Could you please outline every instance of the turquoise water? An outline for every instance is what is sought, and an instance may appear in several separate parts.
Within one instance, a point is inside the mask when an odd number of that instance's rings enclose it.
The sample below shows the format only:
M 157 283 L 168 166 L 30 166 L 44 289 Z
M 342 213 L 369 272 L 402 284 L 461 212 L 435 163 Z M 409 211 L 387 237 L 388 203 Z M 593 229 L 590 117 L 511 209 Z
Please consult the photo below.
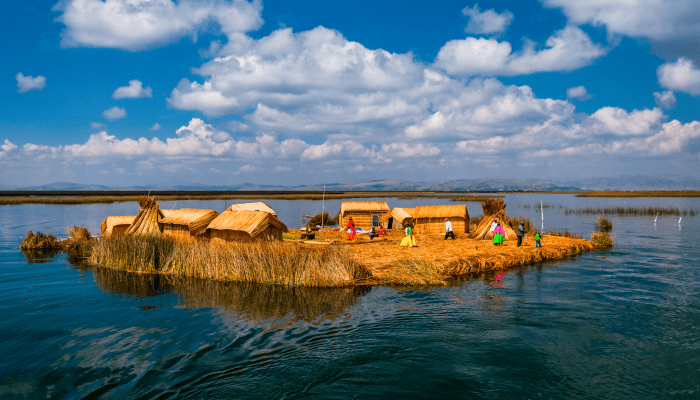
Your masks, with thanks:
M 101 205 L 53 206 L 44 205 L 0 206 L 0 319 L 0 398 L 9 398 L 418 398 L 700 398 L 700 217 L 659 217 L 611 217 L 616 246 L 610 251 L 585 254 L 577 258 L 506 271 L 503 279 L 495 280 L 493 274 L 462 278 L 440 288 L 377 287 L 346 289 L 312 289 L 230 284 L 159 276 L 133 274 L 69 264 L 63 255 L 29 259 L 16 248 L 28 229 L 61 234 L 73 224 L 88 226 L 95 233 L 106 215 L 136 214 L 136 203 Z M 531 207 L 540 200 L 553 206 L 545 209 L 545 230 L 568 230 L 588 238 L 596 216 L 564 215 L 564 207 L 650 205 L 700 209 L 698 199 L 582 199 L 567 195 L 506 195 L 509 215 L 528 215 L 539 224 L 540 215 Z M 321 201 L 268 201 L 291 228 L 300 214 L 320 212 Z M 187 201 L 175 206 L 223 209 L 223 202 Z M 391 206 L 433 204 L 438 201 L 388 199 Z M 480 214 L 479 203 L 468 203 L 470 215 Z M 340 200 L 325 203 L 325 209 L 337 210 Z

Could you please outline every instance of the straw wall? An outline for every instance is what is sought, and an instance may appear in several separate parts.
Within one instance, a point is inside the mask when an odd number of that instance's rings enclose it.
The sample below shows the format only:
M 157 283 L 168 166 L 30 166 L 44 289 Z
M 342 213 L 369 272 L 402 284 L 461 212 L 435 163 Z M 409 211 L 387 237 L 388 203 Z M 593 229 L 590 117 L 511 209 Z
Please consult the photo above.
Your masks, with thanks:
M 166 223 L 161 225 L 163 225 L 163 232 L 162 232 L 164 236 L 169 236 L 175 238 L 185 238 L 189 239 L 191 235 L 188 226 L 179 224 L 175 224 Z
M 445 222 L 444 218 L 416 218 L 415 221 L 414 234 L 445 234 Z M 460 217 L 453 217 L 448 219 L 452 222 L 453 231 L 455 234 L 468 233 L 468 221 Z
M 377 210 L 375 211 L 347 211 L 342 219 L 340 226 L 343 228 L 347 227 L 348 222 L 350 217 L 352 217 L 356 228 L 368 229 L 372 227 L 372 215 L 376 215 L 378 218 L 385 214 L 387 211 Z
M 241 242 L 257 240 L 275 240 L 282 241 L 282 235 L 283 231 L 274 226 L 270 225 L 259 235 L 253 238 L 245 231 L 210 229 L 209 232 L 209 237 L 213 242 L 218 241 L 237 242 Z
M 119 225 L 114 225 L 111 230 L 111 235 L 123 235 L 129 227 L 131 225 L 127 224 L 123 224 Z

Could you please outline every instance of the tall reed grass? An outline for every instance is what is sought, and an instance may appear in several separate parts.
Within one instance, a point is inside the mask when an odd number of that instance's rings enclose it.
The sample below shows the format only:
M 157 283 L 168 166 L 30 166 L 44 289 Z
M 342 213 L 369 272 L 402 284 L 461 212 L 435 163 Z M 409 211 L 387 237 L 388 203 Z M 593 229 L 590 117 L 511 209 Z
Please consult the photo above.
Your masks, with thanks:
M 116 269 L 141 272 L 158 272 L 176 275 L 218 280 L 316 287 L 336 287 L 352 285 L 356 280 L 368 277 L 368 273 L 364 267 L 351 258 L 345 248 L 334 246 L 323 246 L 323 248 L 306 248 L 292 244 L 275 242 L 234 243 L 182 242 L 165 237 L 130 236 L 113 236 L 99 241 L 93 251 L 93 259 L 97 264 Z

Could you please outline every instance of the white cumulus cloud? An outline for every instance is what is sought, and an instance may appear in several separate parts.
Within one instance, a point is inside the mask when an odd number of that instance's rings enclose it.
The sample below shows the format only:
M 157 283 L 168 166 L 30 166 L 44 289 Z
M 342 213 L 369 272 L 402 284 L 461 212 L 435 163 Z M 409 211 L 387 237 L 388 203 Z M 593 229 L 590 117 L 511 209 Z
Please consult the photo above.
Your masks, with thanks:
M 152 97 L 152 89 L 149 87 L 143 88 L 141 80 L 129 80 L 129 86 L 120 87 L 116 89 L 112 95 L 113 100 L 114 99 L 133 98 Z
M 659 82 L 662 86 L 668 89 L 688 93 L 694 95 L 700 95 L 700 70 L 689 60 L 684 58 L 680 58 L 674 63 L 667 63 L 659 67 L 657 71 Z
M 589 1 L 555 0 L 542 0 L 543 4 L 548 7 L 561 8 L 570 21 L 577 24 L 590 24 L 594 26 L 605 26 L 609 33 L 638 37 L 646 37 L 659 40 L 665 40 L 675 38 L 697 37 L 700 33 L 700 25 L 698 21 L 698 3 L 693 0 L 601 0 Z
M 106 120 L 112 121 L 118 119 L 125 118 L 126 116 L 126 112 L 124 108 L 120 108 L 116 106 L 106 110 L 102 113 L 103 118 L 108 119 Z
M 569 99 L 577 99 L 585 101 L 586 100 L 590 99 L 592 96 L 588 93 L 586 88 L 584 88 L 586 87 L 582 85 L 580 86 L 568 88 L 566 92 L 568 100 Z
M 605 54 L 605 50 L 594 42 L 579 28 L 572 26 L 567 27 L 554 33 L 545 43 L 545 48 L 538 50 L 533 42 L 527 42 L 520 52 L 513 53 L 510 43 L 490 39 L 469 37 L 465 39 L 449 41 L 441 48 L 435 61 L 435 65 L 452 75 L 472 76 L 471 75 L 507 76 L 524 75 L 539 72 L 564 71 L 574 70 L 589 65 L 594 60 Z
M 486 34 L 499 33 L 505 31 L 510 24 L 513 18 L 513 14 L 508 11 L 502 13 L 498 13 L 492 9 L 480 12 L 477 3 L 471 8 L 466 6 L 461 12 L 470 19 L 464 32 L 476 34 Z
M 46 85 L 46 78 L 40 75 L 35 77 L 29 76 L 25 76 L 20 72 L 15 75 L 17 82 L 17 93 L 25 93 L 29 91 L 35 90 L 39 90 L 43 89 Z
M 65 47 L 76 47 L 80 46 L 116 48 L 133 51 L 152 48 L 173 42 L 187 35 L 194 35 L 199 31 L 207 28 L 211 22 L 217 23 L 221 31 L 230 36 L 240 32 L 252 31 L 262 25 L 261 12 L 262 6 L 260 1 L 249 2 L 244 0 L 213 0 L 205 1 L 181 0 L 177 2 L 170 0 L 66 0 L 58 3 L 54 9 L 63 13 L 56 19 L 65 25 L 61 43 Z
M 663 92 L 655 92 L 653 93 L 657 106 L 663 109 L 672 109 L 676 107 L 676 98 L 673 91 L 665 91 Z

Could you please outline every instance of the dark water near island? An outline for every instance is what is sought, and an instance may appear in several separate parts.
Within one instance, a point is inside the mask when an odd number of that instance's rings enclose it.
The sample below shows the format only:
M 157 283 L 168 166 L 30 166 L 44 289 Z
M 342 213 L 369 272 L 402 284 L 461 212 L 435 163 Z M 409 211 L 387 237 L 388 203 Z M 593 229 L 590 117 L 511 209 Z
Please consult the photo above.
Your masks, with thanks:
M 243 285 L 128 273 L 70 264 L 63 255 L 25 256 L 16 248 L 27 229 L 63 234 L 73 223 L 96 232 L 106 215 L 134 215 L 139 209 L 135 203 L 120 204 L 59 206 L 45 205 L 0 206 L 0 398 L 19 399 L 58 398 L 437 398 L 700 398 L 700 217 L 659 217 L 655 225 L 653 217 L 611 217 L 616 248 L 571 259 L 506 271 L 504 280 L 494 281 L 493 273 L 461 279 L 439 288 L 381 287 L 334 289 L 314 289 Z M 568 231 L 589 238 L 596 216 L 564 214 L 563 209 L 591 206 L 667 206 L 700 210 L 700 199 L 594 199 L 560 195 L 506 195 L 510 215 L 527 215 L 540 225 L 540 215 L 533 206 L 545 202 L 545 230 Z M 319 213 L 321 201 L 267 201 L 290 227 L 298 227 L 301 213 Z M 184 201 L 160 206 L 224 209 L 224 201 Z M 407 200 L 388 199 L 390 206 L 410 206 L 451 202 L 425 199 Z M 479 203 L 468 203 L 470 215 L 481 214 Z M 326 201 L 325 208 L 336 212 L 341 201 Z

